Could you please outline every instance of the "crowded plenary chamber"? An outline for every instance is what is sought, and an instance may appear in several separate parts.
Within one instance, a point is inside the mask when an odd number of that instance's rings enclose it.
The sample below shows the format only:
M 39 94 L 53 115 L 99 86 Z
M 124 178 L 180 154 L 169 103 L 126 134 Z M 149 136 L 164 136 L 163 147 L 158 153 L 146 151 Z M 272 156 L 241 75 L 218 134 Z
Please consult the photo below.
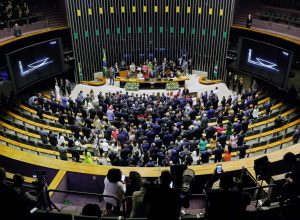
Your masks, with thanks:
M 300 0 L 0 0 L 0 207 L 1 219 L 60 220 L 172 220 L 182 219 L 223 220 L 300 220 L 300 50 Z

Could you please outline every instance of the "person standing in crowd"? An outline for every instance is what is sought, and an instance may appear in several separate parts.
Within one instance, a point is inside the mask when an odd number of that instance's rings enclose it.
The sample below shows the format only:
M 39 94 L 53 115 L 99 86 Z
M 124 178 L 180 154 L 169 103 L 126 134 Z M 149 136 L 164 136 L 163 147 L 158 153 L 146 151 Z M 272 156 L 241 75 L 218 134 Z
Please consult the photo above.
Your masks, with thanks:
M 236 91 L 236 87 L 238 83 L 238 77 L 239 76 L 235 75 L 232 82 L 232 90 L 235 91 Z
M 180 203 L 180 196 L 175 189 L 169 187 L 172 180 L 171 173 L 166 170 L 162 172 L 160 178 L 160 182 L 159 184 L 149 188 L 146 192 L 144 198 L 144 203 L 148 206 L 147 211 L 148 209 L 147 218 L 150 220 L 164 219 L 173 220 L 178 220 L 181 206 Z
M 267 116 L 268 115 L 271 114 L 271 109 L 272 105 L 269 99 L 264 105 L 265 112 Z
M 55 86 L 55 93 L 56 101 L 62 100 L 61 99 L 60 92 L 60 88 L 57 80 L 56 79 Z
M 252 112 L 252 116 L 255 123 L 256 122 L 259 116 L 259 110 L 257 105 L 256 104 Z
M 35 194 L 35 191 L 27 191 L 25 187 L 23 186 L 24 182 L 24 178 L 23 176 L 19 174 L 15 174 L 13 177 L 13 185 L 14 191 L 15 189 L 20 196 L 22 202 L 27 213 L 28 212 L 37 205 L 38 198 Z
M 251 28 L 252 24 L 252 16 L 253 15 L 249 14 L 247 19 L 246 22 L 246 26 L 247 28 Z
M 206 151 L 206 149 L 207 143 L 208 143 L 206 138 L 205 135 L 202 135 L 201 140 L 199 142 L 199 149 L 200 153 Z
M 63 79 L 61 77 L 60 82 L 60 91 L 61 91 L 63 96 L 67 95 L 66 94 L 66 86 Z
M 300 138 L 300 128 L 296 128 L 295 130 L 295 134 L 294 132 L 292 139 L 293 139 L 293 144 L 297 144 Z
M 11 187 L 5 183 L 6 177 L 6 172 L 4 168 L 0 167 L 0 198 L 1 216 L 9 216 L 9 218 L 14 219 L 28 219 L 24 217 L 26 217 L 26 213 L 24 205 L 21 197 L 16 190 Z
M 67 148 L 64 143 L 61 144 L 57 146 L 57 151 L 58 151 L 60 155 L 60 159 L 63 160 L 68 160 L 67 153 Z
M 188 69 L 189 75 L 192 75 L 193 65 L 191 57 L 188 62 Z
M 121 62 L 121 66 L 122 68 L 126 68 L 126 64 L 125 60 L 122 60 Z
M 106 113 L 107 115 L 108 121 L 110 121 L 110 122 L 114 120 L 114 111 L 112 107 L 110 106 L 107 111 Z
M 244 84 L 244 81 L 242 77 L 241 76 L 238 82 L 238 93 L 241 94 Z
M 45 128 L 41 128 L 40 132 L 39 132 L 41 140 L 42 140 L 43 144 L 48 144 L 48 133 L 43 129 Z
M 126 197 L 134 195 L 133 194 L 133 193 L 140 190 L 142 184 L 142 180 L 141 176 L 138 172 L 134 171 L 131 171 L 129 174 L 128 182 L 126 182 L 126 190 L 125 195 Z M 132 209 L 132 200 L 127 200 L 126 205 L 126 211 L 127 209 L 129 213 L 126 213 L 129 215 Z
M 91 154 L 86 148 L 83 153 L 84 159 L 83 163 L 88 164 L 93 164 L 93 160 L 91 156 Z
M 245 158 L 245 157 L 247 153 L 247 149 L 249 149 L 249 145 L 246 144 L 246 141 L 244 141 L 242 146 L 240 146 L 239 153 L 239 159 L 241 159 Z
M 143 182 L 139 191 L 137 191 L 133 192 L 132 199 L 132 210 L 130 216 L 130 218 L 145 218 L 147 215 L 147 207 L 143 201 L 146 193 L 150 186 L 150 183 L 146 181 L 144 182 Z
M 109 85 L 114 85 L 115 77 L 115 68 L 112 66 L 110 69 L 109 73 L 109 77 L 110 81 Z
M 65 79 L 65 87 L 67 91 L 69 97 L 71 94 L 71 82 L 67 79 Z
M 206 210 L 205 215 L 208 220 L 233 219 L 243 219 L 245 216 L 247 206 L 251 203 L 251 198 L 249 194 L 241 191 L 236 185 L 233 178 L 230 174 L 225 172 L 221 174 L 220 178 L 219 189 L 210 189 L 215 184 L 211 184 L 206 188 L 207 196 L 207 202 L 208 202 Z M 216 182 L 219 178 L 214 178 Z
M 14 27 L 13 28 L 14 33 L 14 37 L 21 37 L 21 34 L 22 36 L 20 25 L 19 27 L 18 23 L 15 23 Z
M 282 187 L 281 196 L 281 202 L 283 202 L 288 199 L 296 199 L 300 194 L 300 161 L 297 157 L 296 155 L 291 152 L 289 152 L 284 155 L 283 160 L 289 169 L 285 176 L 285 182 Z
M 232 76 L 231 72 L 229 72 L 226 78 L 226 86 L 229 88 L 231 86 Z
M 106 212 L 110 212 L 113 208 L 115 212 L 120 210 L 120 205 L 124 196 L 124 194 L 126 190 L 126 186 L 124 182 L 121 179 L 122 174 L 120 169 L 113 168 L 108 171 L 106 178 L 104 180 L 104 190 L 103 194 L 105 195 L 109 195 L 114 197 L 117 198 L 117 202 L 116 200 L 112 198 L 104 197 L 104 201 L 106 202 Z
M 117 61 L 114 66 L 115 72 L 115 77 L 119 77 L 119 67 Z
M 185 77 L 186 73 L 188 66 L 188 62 L 185 60 L 184 60 L 181 67 L 182 69 L 182 71 Z

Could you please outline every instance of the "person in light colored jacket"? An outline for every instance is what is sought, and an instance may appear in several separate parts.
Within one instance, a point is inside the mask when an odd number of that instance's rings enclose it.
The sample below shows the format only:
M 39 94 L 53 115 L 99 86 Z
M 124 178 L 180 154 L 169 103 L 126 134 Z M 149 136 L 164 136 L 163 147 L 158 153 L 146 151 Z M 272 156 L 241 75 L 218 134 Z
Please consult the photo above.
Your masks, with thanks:
M 255 106 L 253 110 L 252 115 L 254 120 L 257 120 L 259 116 L 259 110 L 257 106 Z
M 116 169 L 114 168 L 109 170 L 105 179 L 104 180 L 104 189 L 103 194 L 115 197 L 117 199 L 106 197 L 104 197 L 104 201 L 106 202 L 106 210 L 109 211 L 113 209 L 116 211 L 120 210 L 120 205 L 124 196 L 125 190 L 126 192 L 126 187 L 125 183 L 121 180 L 122 174 L 120 169 Z

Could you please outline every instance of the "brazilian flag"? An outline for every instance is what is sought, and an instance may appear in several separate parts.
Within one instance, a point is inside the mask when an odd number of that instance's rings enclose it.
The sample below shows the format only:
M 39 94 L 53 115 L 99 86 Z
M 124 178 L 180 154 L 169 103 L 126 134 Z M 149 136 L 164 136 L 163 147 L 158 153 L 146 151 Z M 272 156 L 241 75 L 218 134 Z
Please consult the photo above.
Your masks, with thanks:
M 103 54 L 102 66 L 103 68 L 103 76 L 106 77 L 107 77 L 107 63 L 106 58 L 105 49 L 102 50 Z
M 213 76 L 213 80 L 217 80 L 218 76 L 218 65 L 216 64 L 214 68 Z

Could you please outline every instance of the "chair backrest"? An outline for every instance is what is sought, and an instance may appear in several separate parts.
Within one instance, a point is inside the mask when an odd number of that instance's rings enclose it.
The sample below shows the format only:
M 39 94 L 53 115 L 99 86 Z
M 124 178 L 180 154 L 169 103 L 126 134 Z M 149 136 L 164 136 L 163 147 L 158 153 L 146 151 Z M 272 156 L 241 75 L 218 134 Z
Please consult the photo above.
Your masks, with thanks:
M 72 214 L 63 213 L 55 212 L 36 211 L 31 217 L 30 219 L 35 220 L 67 220 L 73 220 L 73 218 Z
M 74 220 L 98 220 L 100 219 L 96 216 L 89 216 L 77 215 L 72 216 L 74 217 Z

